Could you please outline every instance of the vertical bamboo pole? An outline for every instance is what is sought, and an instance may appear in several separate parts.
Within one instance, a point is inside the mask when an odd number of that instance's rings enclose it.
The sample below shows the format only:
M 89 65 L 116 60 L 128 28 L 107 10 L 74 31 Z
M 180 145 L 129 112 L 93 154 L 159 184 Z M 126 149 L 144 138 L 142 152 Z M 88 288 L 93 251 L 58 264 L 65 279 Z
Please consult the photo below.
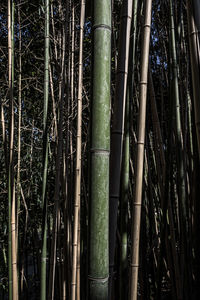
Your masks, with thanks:
M 129 158 L 130 154 L 129 147 L 130 146 L 129 135 L 129 92 L 127 92 L 127 98 L 125 119 L 126 125 L 125 123 L 124 151 L 122 163 L 122 188 L 120 208 L 120 228 L 121 234 L 120 269 L 120 299 L 123 300 L 127 299 L 127 287 L 126 283 L 127 281 L 128 253 L 128 200 L 129 178 Z
M 11 236 L 11 185 L 10 187 L 11 181 L 11 177 L 10 179 L 11 173 L 11 157 L 12 153 L 11 142 L 10 144 L 11 139 L 10 138 L 9 145 L 9 150 L 8 179 L 8 229 L 8 268 L 9 276 L 8 274 L 9 280 L 9 300 L 12 300 L 12 261 Z M 9 83 L 9 92 L 10 102 L 11 118 L 10 122 L 12 119 L 12 107 L 13 103 L 12 82 L 12 55 L 11 28 L 11 0 L 8 0 L 8 65 L 9 71 L 8 69 L 9 75 L 8 73 L 9 79 L 8 77 Z
M 75 193 L 74 216 L 74 222 L 73 245 L 73 256 L 72 275 L 72 279 L 71 286 L 72 290 L 71 299 L 76 300 L 74 299 L 80 300 L 80 283 L 78 286 L 77 282 L 81 283 L 80 282 L 80 251 L 77 250 L 80 249 L 80 231 L 79 233 L 80 225 L 80 210 L 81 188 L 81 170 L 82 154 L 81 150 L 82 144 L 82 86 L 83 64 L 83 38 L 84 30 L 85 8 L 85 0 L 82 0 L 81 3 L 80 27 L 80 31 L 79 54 L 79 64 L 78 87 L 78 95 L 77 130 L 77 137 L 76 144 L 77 142 L 76 151 L 76 172 Z
M 16 249 L 16 217 L 15 204 L 14 181 L 14 164 L 13 160 L 14 152 L 14 101 L 13 97 L 14 79 L 14 48 L 13 50 L 14 44 L 14 1 L 8 0 L 8 60 L 9 74 L 8 78 L 9 84 L 9 114 L 10 118 L 9 123 L 10 121 L 9 127 L 10 125 L 9 131 L 10 135 L 9 138 L 9 154 L 8 177 L 8 208 L 9 214 L 8 223 L 9 221 L 8 229 L 9 233 L 8 234 L 8 258 L 9 280 L 9 300 L 17 299 L 18 295 L 17 286 L 18 286 L 17 277 L 17 272 Z
M 185 263 L 187 255 L 188 249 L 187 247 L 188 243 L 188 222 L 187 209 L 186 200 L 187 202 L 186 193 L 185 173 L 184 158 L 184 147 L 182 129 L 181 119 L 180 102 L 179 92 L 178 77 L 178 70 L 176 44 L 174 17 L 173 5 L 172 0 L 170 0 L 170 22 L 171 44 L 171 50 L 173 82 L 174 101 L 176 122 L 176 127 L 175 134 L 176 132 L 177 150 L 178 175 L 179 179 L 178 188 L 178 193 L 180 204 L 180 212 L 181 234 L 181 267 L 182 273 L 181 271 L 182 279 L 182 290 L 183 288 L 184 278 L 187 278 L 187 267 Z
M 16 236 L 18 237 L 18 231 L 19 217 L 21 193 L 20 173 L 21 165 L 21 128 L 22 108 L 21 102 L 22 94 L 22 48 L 21 29 L 21 0 L 20 1 L 20 5 L 18 6 L 18 15 L 19 35 L 19 69 L 18 88 L 18 143 L 17 148 L 18 146 L 17 153 L 17 199 L 16 218 L 16 232 L 17 232 Z M 18 245 L 16 246 L 17 256 L 18 256 L 19 241 L 17 237 L 16 244 Z
M 45 43 L 44 66 L 44 93 L 43 116 L 43 173 L 42 196 L 42 201 L 43 217 L 42 240 L 41 261 L 41 265 L 40 298 L 42 300 L 46 300 L 46 271 L 47 249 L 47 207 L 46 190 L 47 180 L 48 158 L 48 142 L 47 123 L 48 107 L 49 85 L 49 0 L 45 0 Z
M 133 0 L 133 17 L 131 29 L 131 36 L 129 56 L 128 79 L 127 94 L 126 98 L 125 119 L 124 148 L 123 154 L 122 169 L 122 185 L 120 209 L 120 218 L 121 236 L 120 273 L 120 299 L 128 299 L 128 287 L 126 283 L 127 282 L 128 252 L 128 193 L 129 187 L 129 170 L 130 150 L 129 152 L 130 145 L 129 136 L 130 126 L 129 121 L 130 123 L 130 105 L 133 99 L 134 74 L 135 66 L 135 51 L 136 45 L 137 23 L 138 0 Z
M 91 193 L 90 230 L 89 274 L 89 299 L 108 300 L 109 257 L 108 252 L 108 236 L 109 182 L 110 124 L 110 82 L 111 60 L 111 0 L 94 0 L 93 5 L 94 5 L 93 42 L 94 47 L 93 50 L 94 57 L 93 64 L 93 91 L 92 114 L 91 162 L 91 179 L 90 183 Z
M 10 142 L 12 145 L 12 153 L 10 158 L 11 168 L 11 186 L 10 184 L 11 190 L 11 197 L 12 201 L 11 210 L 11 231 L 12 247 L 11 245 L 12 251 L 12 272 L 13 286 L 12 290 L 13 296 L 13 300 L 17 300 L 18 298 L 18 282 L 17 261 L 17 242 L 16 244 L 17 239 L 16 234 L 17 234 L 16 227 L 16 201 L 15 192 L 14 171 L 14 98 L 13 94 L 14 90 L 14 23 L 15 5 L 14 0 L 12 2 L 12 6 L 11 11 L 12 9 L 11 26 L 11 45 L 12 49 L 11 53 L 12 57 L 12 68 L 11 72 L 12 92 L 12 110 L 11 114 L 12 114 L 11 120 L 12 118 L 11 125 L 11 133 L 10 138 L 11 138 Z
M 121 24 L 120 31 L 119 52 L 119 56 L 117 64 L 116 87 L 114 100 L 113 113 L 113 122 L 111 136 L 111 146 L 110 169 L 110 194 L 109 205 L 110 203 L 109 212 L 109 264 L 110 272 L 109 285 L 110 283 L 109 290 L 110 289 L 109 293 L 112 293 L 113 276 L 114 272 L 115 256 L 116 233 L 117 227 L 117 216 L 119 200 L 120 190 L 120 182 L 121 170 L 122 154 L 124 131 L 125 108 L 126 102 L 127 79 L 128 75 L 129 47 L 130 41 L 130 37 L 132 14 L 132 7 L 133 1 L 123 0 L 121 12 Z
M 143 173 L 144 157 L 145 128 L 146 116 L 146 110 L 147 88 L 148 70 L 149 52 L 150 36 L 151 24 L 151 20 L 152 0 L 146 0 L 144 20 L 144 26 L 143 45 L 141 57 L 141 76 L 140 80 L 139 101 L 139 130 L 137 142 L 137 159 L 136 180 L 136 184 L 135 197 L 133 205 L 132 226 L 132 247 L 131 270 L 131 278 L 130 291 L 129 300 L 137 300 L 138 267 L 139 269 L 139 253 L 140 231 L 141 216 L 142 194 Z
M 196 132 L 197 136 L 198 146 L 199 158 L 200 156 L 200 104 L 199 100 L 200 96 L 200 68 L 199 70 L 200 62 L 200 20 L 199 22 L 200 16 L 200 4 L 198 0 L 187 0 L 187 9 L 188 29 L 189 33 L 190 49 L 191 66 L 192 72 L 193 95 L 194 101 L 194 110 L 195 116 Z

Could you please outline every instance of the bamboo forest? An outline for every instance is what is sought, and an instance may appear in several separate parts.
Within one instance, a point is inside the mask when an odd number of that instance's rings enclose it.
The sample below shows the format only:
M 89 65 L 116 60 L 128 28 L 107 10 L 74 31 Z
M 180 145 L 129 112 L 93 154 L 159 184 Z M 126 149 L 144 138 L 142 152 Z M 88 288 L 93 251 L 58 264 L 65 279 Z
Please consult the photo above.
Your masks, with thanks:
M 200 87 L 200 0 L 0 0 L 0 240 L 0 300 L 200 300 Z

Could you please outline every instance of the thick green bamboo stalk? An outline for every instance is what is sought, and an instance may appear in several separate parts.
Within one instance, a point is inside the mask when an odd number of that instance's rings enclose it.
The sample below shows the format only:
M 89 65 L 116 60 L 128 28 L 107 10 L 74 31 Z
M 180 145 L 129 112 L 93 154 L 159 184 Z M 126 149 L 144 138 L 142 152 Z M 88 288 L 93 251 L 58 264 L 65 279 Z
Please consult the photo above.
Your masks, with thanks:
M 140 232 L 141 213 L 142 197 L 143 171 L 144 159 L 145 128 L 146 116 L 146 110 L 147 88 L 148 70 L 149 52 L 150 36 L 151 24 L 151 20 L 152 0 L 147 0 L 145 5 L 144 26 L 143 44 L 141 58 L 141 76 L 140 80 L 139 101 L 139 130 L 137 142 L 137 159 L 136 180 L 136 184 L 135 197 L 133 205 L 132 224 L 132 248 L 131 271 L 131 276 L 130 289 L 129 300 L 137 300 L 138 267 L 139 269 L 139 254 Z
M 45 0 L 45 41 L 44 74 L 44 93 L 43 116 L 43 173 L 42 196 L 42 201 L 43 217 L 42 240 L 41 261 L 41 265 L 40 298 L 42 300 L 46 300 L 46 289 L 47 291 L 46 282 L 46 271 L 47 249 L 47 207 L 46 190 L 47 180 L 48 158 L 48 144 L 47 121 L 48 106 L 49 86 L 49 0 Z
M 89 299 L 108 300 L 109 259 L 108 223 L 109 211 L 109 165 L 110 143 L 110 82 L 111 60 L 111 0 L 94 0 L 94 6 L 93 43 L 94 47 L 93 74 L 93 91 L 92 114 L 92 129 L 91 152 L 91 180 L 90 184 L 91 190 L 91 202 L 90 225 L 90 243 L 89 266 Z

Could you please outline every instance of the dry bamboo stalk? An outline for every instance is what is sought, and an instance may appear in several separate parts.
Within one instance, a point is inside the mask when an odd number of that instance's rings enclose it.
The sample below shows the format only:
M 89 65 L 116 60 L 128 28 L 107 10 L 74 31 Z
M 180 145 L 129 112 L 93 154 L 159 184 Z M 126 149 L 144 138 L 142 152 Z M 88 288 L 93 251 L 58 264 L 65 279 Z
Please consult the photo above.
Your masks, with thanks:
M 15 185 L 13 185 L 12 201 L 12 205 L 11 222 L 11 229 L 12 235 L 11 233 L 12 239 L 12 265 L 13 283 L 13 287 L 12 291 L 13 293 L 12 300 L 18 300 L 18 285 L 17 266 L 17 260 L 16 235 L 16 209 L 15 200 L 16 202 L 15 195 Z
M 14 2 L 9 0 L 8 1 L 8 58 L 9 76 L 8 74 L 9 92 L 10 100 L 9 104 L 10 116 L 10 120 L 9 155 L 8 185 L 9 209 L 9 299 L 16 300 L 18 299 L 18 289 L 17 266 L 16 243 L 16 216 L 15 197 L 14 174 L 14 164 L 13 160 L 14 150 L 14 101 L 13 97 L 14 75 L 14 48 L 13 50 L 14 44 Z
M 77 299 L 78 300 L 80 299 L 80 234 L 79 229 L 80 231 L 80 208 L 81 186 L 81 166 L 82 154 L 81 150 L 82 138 L 82 84 L 83 62 L 83 38 L 84 30 L 85 8 L 85 0 L 82 0 L 81 3 L 80 29 L 80 33 L 79 56 L 79 66 L 78 89 L 78 104 L 77 127 L 77 131 L 76 162 L 76 174 L 75 193 L 74 216 L 74 223 L 73 246 L 73 254 L 72 277 L 72 290 L 71 299 L 73 300 Z M 77 286 L 78 281 L 79 285 Z
M 7 143 L 6 132 L 5 128 L 6 130 L 5 124 L 4 109 L 4 104 L 1 98 L 1 118 L 2 132 L 2 136 L 4 151 L 5 158 L 5 162 L 6 170 L 8 170 L 8 163 L 7 148 Z
M 131 272 L 131 279 L 129 299 L 132 300 L 137 300 L 138 267 L 139 269 L 139 253 L 140 231 L 141 214 L 142 196 L 143 170 L 144 160 L 144 153 L 145 133 L 146 111 L 147 87 L 148 72 L 149 50 L 150 39 L 151 21 L 152 0 L 147 0 L 145 7 L 144 28 L 143 45 L 141 59 L 141 76 L 140 80 L 139 103 L 139 130 L 137 144 L 137 159 L 136 180 L 136 184 L 135 197 L 133 205 L 132 226 L 132 249 Z
M 21 53 L 22 48 L 21 29 L 21 22 L 20 5 L 18 8 L 18 14 L 19 34 L 19 68 L 18 91 L 18 146 L 17 153 L 18 157 L 17 162 L 17 199 L 16 218 L 16 253 L 18 253 L 18 227 L 19 221 L 20 203 L 20 198 L 21 193 L 20 191 L 21 187 L 20 180 L 21 157 L 21 128 L 22 108 L 21 102 L 22 96 L 22 51 Z M 21 4 L 21 0 L 20 0 L 20 4 Z

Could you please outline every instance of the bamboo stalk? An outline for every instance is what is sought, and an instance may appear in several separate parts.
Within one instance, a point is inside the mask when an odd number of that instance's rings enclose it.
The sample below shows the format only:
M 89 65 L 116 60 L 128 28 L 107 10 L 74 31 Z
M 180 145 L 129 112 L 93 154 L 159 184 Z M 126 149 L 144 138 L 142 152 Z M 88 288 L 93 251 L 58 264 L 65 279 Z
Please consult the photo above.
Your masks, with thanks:
M 109 289 L 110 297 L 112 292 L 113 278 L 115 262 L 115 248 L 116 240 L 117 220 L 117 216 L 120 192 L 120 180 L 121 172 L 122 154 L 124 131 L 125 108 L 126 102 L 127 81 L 128 73 L 129 49 L 132 14 L 132 10 L 133 0 L 125 0 L 122 2 L 121 15 L 120 37 L 119 46 L 119 55 L 117 65 L 116 84 L 114 101 L 113 108 L 113 122 L 111 136 L 111 145 L 110 168 L 110 179 L 109 222 L 109 266 L 110 272 L 109 285 Z
M 71 299 L 73 300 L 77 299 L 78 300 L 80 299 L 80 286 L 81 285 L 77 286 L 77 281 L 80 282 L 80 251 L 77 250 L 80 249 L 80 235 L 79 231 L 80 227 L 80 211 L 81 189 L 81 177 L 82 157 L 82 153 L 81 149 L 82 145 L 82 92 L 83 60 L 83 38 L 84 30 L 85 8 L 85 0 L 81 1 L 80 25 L 80 31 L 79 54 L 79 62 L 78 91 L 78 95 L 77 128 L 76 152 L 76 174 L 75 191 L 74 214 L 73 250 L 72 276 L 71 288 L 72 290 Z
M 22 45 L 21 26 L 21 18 L 20 5 L 18 8 L 18 14 L 19 34 L 19 69 L 18 88 L 18 141 L 17 148 L 18 146 L 17 153 L 18 156 L 17 161 L 17 197 L 16 220 L 16 244 L 17 262 L 18 260 L 19 242 L 18 235 L 19 215 L 20 209 L 21 191 L 20 193 L 21 186 L 20 182 L 21 164 L 21 129 L 22 109 L 22 102 L 21 104 L 22 98 Z M 21 0 L 20 0 L 20 4 L 21 4 Z
M 174 101 L 176 121 L 176 139 L 178 147 L 177 148 L 177 157 L 179 182 L 178 185 L 178 193 L 180 204 L 180 212 L 181 234 L 181 265 L 182 285 L 182 289 L 183 287 L 184 278 L 187 278 L 185 261 L 187 256 L 187 248 L 188 240 L 187 242 L 188 234 L 188 221 L 186 205 L 187 198 L 186 197 L 185 169 L 184 162 L 184 146 L 182 129 L 181 118 L 180 105 L 180 101 L 178 81 L 178 68 L 176 50 L 175 28 L 174 23 L 174 16 L 172 0 L 170 0 L 170 16 L 171 48 L 172 66 L 173 78 L 173 83 Z
M 41 273 L 40 300 L 46 300 L 46 271 L 47 249 L 47 203 L 46 194 L 47 180 L 48 158 L 48 143 L 47 120 L 48 109 L 49 87 L 49 0 L 45 0 L 45 46 L 44 69 L 44 93 L 43 116 L 43 172 L 42 195 L 42 202 L 43 216 L 42 239 L 41 262 Z
M 200 105 L 199 101 L 200 93 L 199 84 L 200 86 L 200 73 L 199 66 L 200 52 L 199 54 L 200 43 L 199 39 L 200 33 L 200 24 L 199 20 L 200 14 L 200 8 L 199 1 L 193 0 L 194 1 L 188 0 L 186 1 L 187 5 L 187 9 L 188 29 L 189 34 L 190 50 L 191 65 L 192 73 L 193 95 L 195 119 L 196 130 L 198 145 L 199 158 L 200 156 Z
M 109 176 L 110 130 L 110 82 L 111 60 L 111 0 L 101 0 L 103 1 L 94 0 L 93 47 L 93 52 L 94 56 L 93 63 L 93 91 L 92 114 L 91 162 L 90 184 L 91 192 L 90 230 L 89 275 L 89 299 L 107 300 L 108 298 L 109 259 L 108 230 L 109 186 Z
M 11 181 L 11 177 L 10 179 L 11 173 L 11 162 L 13 149 L 12 148 L 11 141 L 11 137 L 10 135 L 9 146 L 9 154 L 8 175 L 8 270 L 9 276 L 8 274 L 9 280 L 9 300 L 12 300 L 12 284 L 13 286 L 12 279 L 12 258 L 11 237 Z M 12 84 L 12 55 L 11 28 L 11 0 L 8 0 L 8 60 L 9 76 L 8 81 L 9 79 L 9 94 L 10 100 L 11 120 L 12 120 L 13 103 Z
M 135 197 L 133 205 L 132 226 L 132 248 L 131 271 L 131 279 L 129 299 L 132 300 L 137 300 L 138 267 L 139 269 L 139 253 L 140 231 L 141 214 L 142 196 L 143 170 L 144 160 L 144 152 L 145 132 L 146 110 L 147 88 L 149 52 L 150 36 L 151 24 L 151 20 L 152 0 L 147 0 L 145 5 L 144 26 L 143 46 L 142 50 L 141 61 L 141 76 L 140 80 L 139 103 L 139 117 L 138 126 L 139 130 L 137 144 L 137 159 L 136 180 L 136 184 Z

